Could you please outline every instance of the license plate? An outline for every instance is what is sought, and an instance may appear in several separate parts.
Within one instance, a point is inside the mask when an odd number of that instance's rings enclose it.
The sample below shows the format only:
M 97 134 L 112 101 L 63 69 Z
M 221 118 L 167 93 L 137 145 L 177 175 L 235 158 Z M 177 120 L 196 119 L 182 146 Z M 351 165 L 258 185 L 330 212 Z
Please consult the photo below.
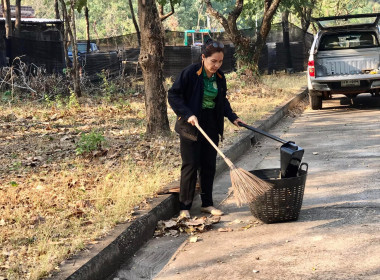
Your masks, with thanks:
M 351 87 L 360 86 L 360 80 L 348 80 L 344 81 L 341 81 L 341 87 Z

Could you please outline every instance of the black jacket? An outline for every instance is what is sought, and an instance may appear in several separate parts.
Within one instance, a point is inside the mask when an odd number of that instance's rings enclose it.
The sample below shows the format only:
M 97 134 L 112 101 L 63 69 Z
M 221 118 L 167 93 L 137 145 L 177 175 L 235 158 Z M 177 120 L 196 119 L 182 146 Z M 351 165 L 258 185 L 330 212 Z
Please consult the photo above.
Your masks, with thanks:
M 190 116 L 195 115 L 199 120 L 202 107 L 202 102 L 204 91 L 204 86 L 202 73 L 203 69 L 203 65 L 199 63 L 197 64 L 193 64 L 185 68 L 179 75 L 168 92 L 168 100 L 171 107 L 177 115 L 187 120 Z M 218 89 L 218 93 L 215 99 L 215 107 L 217 116 L 218 132 L 223 137 L 224 125 L 224 117 L 226 117 L 233 123 L 238 117 L 232 110 L 229 102 L 226 97 L 226 91 L 227 89 L 225 76 L 219 69 L 216 74 L 216 78 Z

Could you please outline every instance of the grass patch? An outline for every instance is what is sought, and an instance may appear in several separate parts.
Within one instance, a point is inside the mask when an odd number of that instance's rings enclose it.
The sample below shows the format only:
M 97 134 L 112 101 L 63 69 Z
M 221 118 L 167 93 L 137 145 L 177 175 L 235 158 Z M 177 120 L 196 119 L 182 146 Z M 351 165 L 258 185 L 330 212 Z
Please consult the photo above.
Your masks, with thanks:
M 132 220 L 135 209 L 147 207 L 151 198 L 166 184 L 178 178 L 180 169 L 179 140 L 174 132 L 166 138 L 145 139 L 145 119 L 143 95 L 139 94 L 105 98 L 59 99 L 43 103 L 0 103 L 0 184 L 0 251 L 0 276 L 9 279 L 39 279 L 49 275 L 65 259 L 92 244 L 105 235 L 117 224 Z M 252 82 L 244 76 L 237 79 L 236 74 L 227 74 L 229 89 L 229 99 L 233 107 L 242 119 L 252 123 L 298 92 L 300 87 L 305 85 L 306 80 L 299 76 L 285 75 L 263 77 L 259 84 Z M 239 129 L 226 121 L 226 142 L 233 142 L 233 137 Z M 171 127 L 174 128 L 175 115 L 170 108 L 168 114 Z M 79 147 L 85 152 L 79 153 Z

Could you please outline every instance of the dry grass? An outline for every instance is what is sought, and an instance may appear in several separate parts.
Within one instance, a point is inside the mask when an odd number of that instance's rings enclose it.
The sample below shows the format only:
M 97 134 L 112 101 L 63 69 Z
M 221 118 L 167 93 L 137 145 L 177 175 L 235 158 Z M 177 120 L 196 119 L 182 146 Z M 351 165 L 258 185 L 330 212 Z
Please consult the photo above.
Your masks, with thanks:
M 10 104 L 2 104 L 0 108 L 0 224 L 0 276 L 9 279 L 39 279 L 49 275 L 64 259 L 84 248 L 106 234 L 117 224 L 133 219 L 133 212 L 136 207 L 146 207 L 149 201 L 162 186 L 178 178 L 180 164 L 178 139 L 174 132 L 170 137 L 147 140 L 144 136 L 145 121 L 143 98 L 139 96 L 120 96 L 113 101 L 91 98 L 80 100 L 80 106 L 64 101 L 56 101 L 45 104 L 28 103 Z M 240 87 L 234 74 L 229 75 L 230 98 L 232 106 L 243 119 L 251 123 L 296 93 L 304 83 L 299 77 L 290 83 L 293 87 L 287 91 L 280 85 L 293 76 L 286 76 L 279 78 L 277 84 L 269 86 L 263 77 L 263 83 L 258 86 L 245 81 L 245 87 Z M 104 135 L 106 142 L 101 149 L 83 156 L 77 155 L 75 149 L 81 135 L 93 129 Z M 226 137 L 230 142 L 237 129 L 229 123 L 226 127 Z M 170 127 L 174 126 L 174 113 L 169 109 Z

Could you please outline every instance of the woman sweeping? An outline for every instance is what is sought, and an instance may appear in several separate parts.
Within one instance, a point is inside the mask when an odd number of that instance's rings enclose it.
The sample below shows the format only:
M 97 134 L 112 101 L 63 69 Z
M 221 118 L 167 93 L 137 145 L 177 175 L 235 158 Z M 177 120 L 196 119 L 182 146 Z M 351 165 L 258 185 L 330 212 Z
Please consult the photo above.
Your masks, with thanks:
M 195 125 L 199 124 L 200 126 L 213 141 L 217 145 L 219 141 L 219 136 L 223 137 L 224 123 L 224 117 L 227 117 L 234 125 L 239 126 L 238 122 L 244 123 L 232 110 L 229 102 L 226 97 L 227 90 L 225 77 L 220 68 L 223 62 L 224 54 L 224 44 L 210 39 L 202 46 L 202 62 L 197 64 L 193 64 L 185 68 L 177 78 L 173 85 L 169 90 L 168 97 L 169 104 L 177 115 L 176 131 L 180 133 L 180 149 L 182 161 L 180 184 L 180 193 L 179 197 L 180 207 L 180 216 L 190 218 L 189 210 L 191 209 L 195 191 L 198 169 L 200 181 L 202 206 L 201 211 L 218 216 L 223 215 L 222 211 L 214 207 L 212 194 L 214 177 L 216 168 L 216 158 L 217 152 L 201 134 L 197 135 Z M 179 132 L 184 131 L 188 133 Z

